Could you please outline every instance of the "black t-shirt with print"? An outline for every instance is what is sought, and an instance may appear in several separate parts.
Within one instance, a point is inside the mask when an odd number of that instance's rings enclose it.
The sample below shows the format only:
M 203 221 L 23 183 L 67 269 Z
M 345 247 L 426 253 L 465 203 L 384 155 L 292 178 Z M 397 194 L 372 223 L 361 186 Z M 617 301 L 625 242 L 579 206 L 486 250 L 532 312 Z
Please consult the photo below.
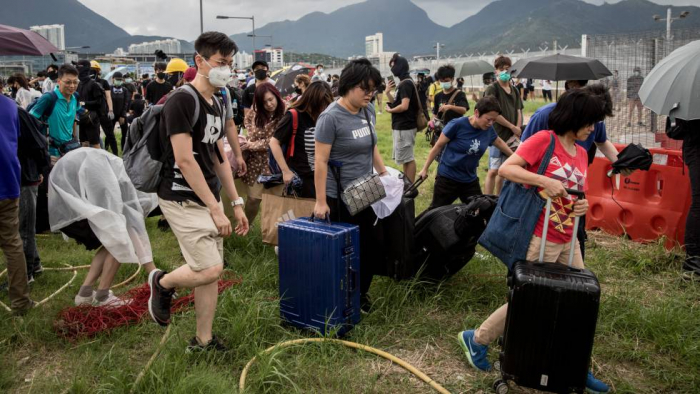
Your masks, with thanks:
M 173 89 L 173 87 L 170 83 L 166 81 L 161 84 L 154 80 L 146 86 L 146 94 L 145 99 L 151 104 L 156 104 L 159 100 Z
M 395 91 L 395 101 L 389 106 L 392 108 L 399 106 L 404 98 L 409 98 L 409 109 L 403 112 L 392 114 L 392 130 L 409 130 L 417 128 L 417 120 L 416 115 L 419 105 L 417 100 L 416 89 L 412 80 L 411 79 L 407 79 L 400 82 L 397 89 Z
M 253 105 L 254 97 L 256 88 L 256 84 L 254 82 L 253 84 L 249 86 L 244 90 L 243 97 L 243 107 L 246 109 L 251 109 Z
M 433 114 L 437 115 L 443 119 L 443 125 L 447 125 L 451 120 L 462 117 L 463 115 L 451 110 L 449 110 L 443 114 L 440 114 L 438 111 L 441 106 L 447 104 L 450 100 L 455 91 L 453 91 L 448 94 L 442 92 L 438 93 L 435 97 L 434 103 Z M 457 93 L 451 105 L 453 105 L 466 108 L 468 112 L 470 107 L 468 101 L 464 92 L 456 90 Z
M 220 159 L 216 153 L 217 143 L 224 135 L 221 104 L 216 102 L 211 105 L 198 93 L 200 104 L 200 112 L 197 122 L 192 126 L 192 121 L 195 109 L 195 103 L 193 98 L 187 91 L 180 90 L 173 93 L 164 104 L 160 126 L 160 135 L 169 141 L 170 136 L 181 133 L 190 133 L 192 137 L 192 148 L 194 156 L 212 193 L 219 201 L 220 183 L 214 169 L 215 161 Z M 159 187 L 158 196 L 164 200 L 173 201 L 184 201 L 189 200 L 204 205 L 200 199 L 186 181 L 182 173 L 176 166 L 173 151 L 169 148 L 169 153 L 163 167 L 163 179 Z
M 287 159 L 288 166 L 302 178 L 307 178 L 313 175 L 313 169 L 315 146 L 315 123 L 310 115 L 304 112 L 298 112 L 298 125 L 296 137 L 294 143 L 294 155 Z M 275 131 L 273 136 L 279 141 L 281 145 L 289 147 L 293 132 L 293 118 L 291 112 L 288 111 L 280 120 Z M 285 157 L 287 153 L 285 150 Z

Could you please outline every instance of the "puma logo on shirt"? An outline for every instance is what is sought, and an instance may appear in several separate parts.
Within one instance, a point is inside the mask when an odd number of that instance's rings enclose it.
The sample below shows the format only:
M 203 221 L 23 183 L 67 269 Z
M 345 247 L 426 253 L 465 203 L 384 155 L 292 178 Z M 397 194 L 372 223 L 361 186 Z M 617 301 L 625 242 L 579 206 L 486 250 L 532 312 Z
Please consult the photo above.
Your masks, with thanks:
M 371 131 L 369 127 L 363 127 L 359 129 L 357 129 L 352 131 L 353 138 L 356 139 L 365 137 L 371 135 Z

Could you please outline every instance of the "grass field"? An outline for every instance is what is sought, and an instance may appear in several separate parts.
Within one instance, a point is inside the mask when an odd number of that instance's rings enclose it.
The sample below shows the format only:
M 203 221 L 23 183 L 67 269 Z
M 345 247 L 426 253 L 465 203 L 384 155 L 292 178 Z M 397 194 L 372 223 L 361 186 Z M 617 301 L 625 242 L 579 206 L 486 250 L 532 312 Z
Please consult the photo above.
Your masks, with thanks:
M 281 326 L 279 318 L 276 257 L 272 248 L 261 244 L 258 223 L 246 238 L 234 237 L 226 240 L 225 253 L 234 273 L 244 280 L 220 296 L 214 329 L 232 350 L 224 354 L 186 355 L 183 348 L 194 333 L 195 316 L 193 310 L 173 316 L 172 333 L 144 379 L 134 388 L 134 381 L 156 349 L 165 330 L 150 321 L 90 339 L 71 342 L 58 338 L 51 326 L 60 310 L 71 305 L 86 271 L 82 270 L 69 288 L 22 319 L 15 319 L 0 310 L 0 392 L 15 393 L 182 393 L 237 393 L 239 376 L 247 361 L 264 349 L 281 341 L 309 337 L 306 333 Z M 700 393 L 700 284 L 680 281 L 681 256 L 666 252 L 659 244 L 641 245 L 594 232 L 588 245 L 587 264 L 599 277 L 603 292 L 592 366 L 597 376 L 610 384 L 617 393 Z M 347 339 L 385 350 L 416 366 L 453 393 L 488 393 L 496 374 L 477 373 L 469 367 L 456 340 L 458 331 L 476 326 L 506 300 L 505 267 L 482 249 L 477 255 L 459 274 L 439 286 L 377 278 L 369 291 L 375 303 L 373 312 L 351 331 Z M 250 370 L 246 393 L 431 393 L 430 387 L 382 358 L 330 344 L 315 344 L 278 351 L 260 359 Z M 39 251 L 46 267 L 90 264 L 91 254 L 72 242 L 64 242 L 61 236 L 52 234 L 38 236 Z M 147 220 L 156 265 L 167 270 L 181 265 L 180 251 L 172 233 L 157 230 L 155 218 Z M 34 300 L 44 299 L 70 279 L 72 272 L 45 272 L 31 287 Z M 391 166 L 390 115 L 379 116 L 380 149 Z M 423 185 L 416 204 L 418 213 L 427 207 L 432 191 L 432 180 Z M 416 150 L 419 170 L 428 152 L 428 144 L 420 134 Z M 124 264 L 116 281 L 127 279 L 135 270 L 136 265 Z M 7 291 L 1 292 L 0 300 L 8 304 Z M 147 280 L 144 273 L 130 287 Z M 490 354 L 494 360 L 498 351 L 494 345 Z M 482 159 L 481 180 L 486 170 Z

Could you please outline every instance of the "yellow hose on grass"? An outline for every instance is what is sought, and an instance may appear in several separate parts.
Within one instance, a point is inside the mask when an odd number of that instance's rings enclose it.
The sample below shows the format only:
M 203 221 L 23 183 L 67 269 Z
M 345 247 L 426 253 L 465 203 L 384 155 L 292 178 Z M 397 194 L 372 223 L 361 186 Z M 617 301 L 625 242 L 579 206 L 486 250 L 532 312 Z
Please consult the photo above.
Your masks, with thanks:
M 438 392 L 442 394 L 449 394 L 451 393 L 424 373 L 405 361 L 384 351 L 368 346 L 353 342 L 336 339 L 318 338 L 309 338 L 307 339 L 302 339 L 286 341 L 272 346 L 266 349 L 262 354 L 267 354 L 276 349 L 298 345 L 317 342 L 328 342 L 342 345 L 348 347 L 361 350 L 378 355 L 398 365 L 419 378 L 429 385 Z M 239 391 L 243 394 L 245 387 L 245 383 L 248 372 L 250 368 L 257 358 L 257 355 L 249 361 L 242 372 L 239 383 Z

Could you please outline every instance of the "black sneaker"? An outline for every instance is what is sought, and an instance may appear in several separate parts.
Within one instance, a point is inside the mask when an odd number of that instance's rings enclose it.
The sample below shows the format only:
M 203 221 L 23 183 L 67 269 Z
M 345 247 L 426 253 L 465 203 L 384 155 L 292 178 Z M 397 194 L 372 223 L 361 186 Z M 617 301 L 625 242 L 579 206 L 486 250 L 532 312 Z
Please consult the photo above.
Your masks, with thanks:
M 165 218 L 160 218 L 157 224 L 157 227 L 162 231 L 167 231 L 170 229 L 170 225 L 169 224 Z
M 215 351 L 227 352 L 229 350 L 219 339 L 216 335 L 213 335 L 211 340 L 207 343 L 203 345 L 201 344 L 196 336 L 191 339 L 186 349 L 186 353 L 190 354 L 192 353 L 208 351 L 214 350 Z
M 44 273 L 44 269 L 41 263 L 38 264 L 38 265 L 34 267 L 33 274 L 34 277 L 37 277 Z
M 170 322 L 170 309 L 173 291 L 162 288 L 159 284 L 160 279 L 165 275 L 165 272 L 159 269 L 154 269 L 149 275 L 148 282 L 151 293 L 150 293 L 148 305 L 149 313 L 155 322 L 162 326 L 167 326 Z

